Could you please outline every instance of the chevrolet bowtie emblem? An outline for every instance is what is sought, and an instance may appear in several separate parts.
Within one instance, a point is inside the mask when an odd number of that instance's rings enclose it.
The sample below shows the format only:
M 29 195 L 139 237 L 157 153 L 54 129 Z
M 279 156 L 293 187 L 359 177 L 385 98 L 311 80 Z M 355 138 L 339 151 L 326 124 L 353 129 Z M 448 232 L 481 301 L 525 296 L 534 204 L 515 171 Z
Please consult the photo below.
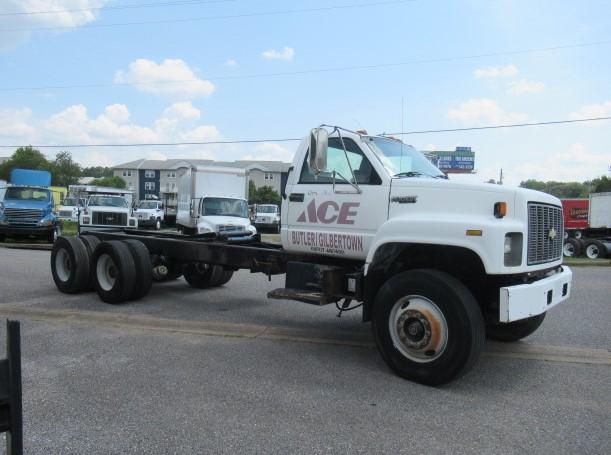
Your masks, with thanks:
M 557 235 L 557 231 L 553 228 L 549 228 L 551 229 L 548 232 L 548 236 L 550 240 L 554 240 L 555 239 Z

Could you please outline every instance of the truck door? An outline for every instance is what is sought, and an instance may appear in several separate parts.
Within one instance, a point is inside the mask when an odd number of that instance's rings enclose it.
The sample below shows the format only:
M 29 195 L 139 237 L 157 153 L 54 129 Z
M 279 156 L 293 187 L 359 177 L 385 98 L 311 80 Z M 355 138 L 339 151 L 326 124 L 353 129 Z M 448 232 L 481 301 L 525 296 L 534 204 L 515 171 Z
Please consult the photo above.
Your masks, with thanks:
M 296 166 L 292 180 L 293 184 L 287 187 L 288 208 L 287 221 L 287 229 L 283 236 L 283 242 L 290 250 L 360 259 L 366 258 L 367 252 L 380 225 L 386 220 L 388 215 L 389 179 L 374 167 L 380 163 L 373 163 L 355 141 L 350 138 L 343 138 L 346 149 L 344 152 L 340 138 L 332 137 L 329 141 L 327 160 L 327 171 L 316 175 L 310 170 L 307 153 L 300 167 Z

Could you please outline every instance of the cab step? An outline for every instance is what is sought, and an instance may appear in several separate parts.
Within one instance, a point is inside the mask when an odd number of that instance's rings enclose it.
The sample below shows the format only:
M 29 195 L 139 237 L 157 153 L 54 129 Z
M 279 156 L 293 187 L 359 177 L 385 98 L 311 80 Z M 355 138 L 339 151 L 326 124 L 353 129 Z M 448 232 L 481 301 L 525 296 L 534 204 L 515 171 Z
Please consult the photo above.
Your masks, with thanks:
M 320 306 L 328 304 L 333 302 L 327 300 L 321 292 L 309 290 L 289 288 L 279 288 L 268 292 L 267 297 L 272 299 L 289 300 L 294 300 L 311 304 Z

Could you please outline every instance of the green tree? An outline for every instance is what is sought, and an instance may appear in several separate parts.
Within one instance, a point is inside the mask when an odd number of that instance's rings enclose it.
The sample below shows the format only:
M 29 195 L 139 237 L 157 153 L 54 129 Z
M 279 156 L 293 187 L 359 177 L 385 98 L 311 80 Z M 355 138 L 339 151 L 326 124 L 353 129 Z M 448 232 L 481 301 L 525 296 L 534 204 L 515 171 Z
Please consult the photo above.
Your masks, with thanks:
M 107 177 L 111 177 L 114 175 L 112 167 L 94 166 L 91 167 L 84 167 L 81 172 L 81 176 L 86 177 L 93 177 L 98 178 Z
M 51 164 L 41 152 L 31 146 L 26 146 L 24 147 L 19 147 L 13 154 L 10 159 L 1 165 L 0 166 L 0 179 L 9 181 L 11 170 L 17 168 L 37 170 L 51 170 Z
M 546 182 L 534 180 L 529 180 L 521 182 L 520 187 L 527 188 L 548 193 L 559 198 L 578 198 L 587 197 L 589 193 L 589 187 L 586 183 L 574 182 L 562 182 L 550 181 Z
M 92 185 L 110 187 L 122 189 L 126 189 L 126 182 L 121 177 L 117 176 L 111 177 L 104 177 L 97 179 L 92 180 L 90 183 Z
M 252 203 L 261 204 L 272 204 L 281 205 L 281 198 L 277 191 L 273 187 L 269 186 L 262 186 L 256 190 L 254 199 Z
M 253 181 L 249 179 L 248 199 L 249 204 L 256 204 L 255 200 L 257 197 L 257 189 Z
M 77 184 L 80 176 L 81 176 L 81 168 L 79 164 L 73 161 L 71 153 L 66 151 L 57 153 L 55 160 L 51 164 L 51 170 L 52 172 L 54 185 L 68 188 L 71 184 Z
M 602 176 L 591 181 L 592 182 L 587 182 L 590 186 L 592 192 L 611 192 L 611 178 L 606 176 Z

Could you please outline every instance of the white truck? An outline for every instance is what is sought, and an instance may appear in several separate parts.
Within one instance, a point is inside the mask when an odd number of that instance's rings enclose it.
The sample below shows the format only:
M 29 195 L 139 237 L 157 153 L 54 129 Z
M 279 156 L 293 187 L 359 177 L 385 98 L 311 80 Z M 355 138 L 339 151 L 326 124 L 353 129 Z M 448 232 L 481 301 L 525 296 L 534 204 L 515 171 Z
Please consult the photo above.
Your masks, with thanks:
M 79 222 L 79 214 L 86 204 L 86 198 L 66 197 L 62 202 L 58 210 L 58 219 L 64 221 L 68 221 Z
M 138 227 L 138 220 L 133 216 L 133 212 L 127 200 L 122 196 L 113 195 L 95 194 L 88 198 L 85 206 L 80 212 L 79 224 L 80 228 L 91 229 L 114 229 L 118 228 L 135 229 Z
M 260 230 L 267 229 L 280 234 L 281 224 L 281 219 L 279 205 L 271 204 L 258 204 L 256 207 L 255 218 L 254 223 L 256 228 Z
M 268 297 L 320 305 L 335 304 L 340 313 L 361 307 L 363 322 L 370 322 L 377 347 L 388 366 L 402 377 L 429 385 L 444 384 L 468 372 L 482 352 L 486 337 L 507 342 L 520 340 L 538 330 L 547 311 L 570 297 L 572 271 L 562 264 L 563 218 L 559 199 L 537 191 L 484 184 L 472 184 L 450 181 L 417 150 L 394 139 L 323 126 L 312 130 L 297 149 L 282 195 L 281 245 L 260 242 L 238 243 L 230 238 L 129 233 L 123 230 L 83 233 L 80 238 L 60 238 L 53 248 L 51 264 L 55 283 L 62 292 L 77 292 L 87 288 L 90 265 L 96 290 L 102 301 L 117 303 L 141 297 L 150 291 L 150 275 L 151 257 L 182 265 L 183 278 L 194 288 L 208 288 L 228 283 L 234 270 L 245 269 L 266 275 L 285 274 L 285 287 L 268 292 Z M 93 239 L 100 245 L 88 257 L 84 245 Z M 184 202 L 194 213 L 201 204 Z M 65 267 L 62 257 L 79 262 Z
M 138 225 L 141 227 L 148 226 L 153 227 L 157 230 L 160 230 L 165 217 L 163 202 L 158 200 L 142 200 L 134 211 L 134 214 L 138 220 Z
M 178 206 L 176 223 L 180 232 L 187 234 L 210 234 L 230 236 L 252 237 L 257 233 L 255 227 L 251 225 L 248 214 L 247 191 L 247 176 L 244 170 L 220 167 L 200 166 L 187 171 L 178 177 Z

